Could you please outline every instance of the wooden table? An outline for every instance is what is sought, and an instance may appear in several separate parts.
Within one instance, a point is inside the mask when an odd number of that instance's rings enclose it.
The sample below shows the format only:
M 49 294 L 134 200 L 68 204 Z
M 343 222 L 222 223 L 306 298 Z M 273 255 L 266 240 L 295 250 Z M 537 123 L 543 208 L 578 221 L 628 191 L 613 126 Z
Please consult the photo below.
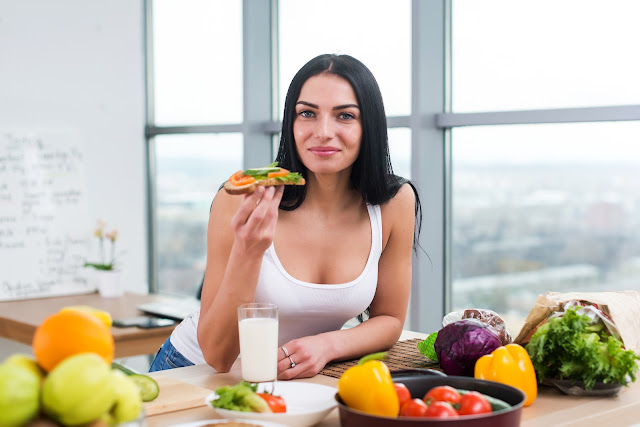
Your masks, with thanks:
M 155 301 L 170 300 L 166 296 L 126 293 L 122 297 L 112 298 L 103 298 L 97 293 L 90 294 L 14 301 L 0 303 L 0 337 L 11 339 L 27 345 L 31 345 L 36 328 L 45 318 L 66 306 L 77 305 L 89 305 L 109 312 L 113 319 L 132 317 L 144 315 L 136 309 L 137 304 Z M 115 358 L 155 353 L 171 333 L 175 326 L 169 326 L 160 328 L 144 329 L 135 327 L 123 328 L 111 328 L 115 343 Z
M 538 426 L 566 426 L 573 425 L 582 427 L 596 425 L 603 426 L 628 426 L 640 423 L 640 384 L 636 383 L 621 391 L 616 397 L 608 398 L 578 397 L 564 395 L 554 389 L 542 387 L 535 402 L 529 407 L 523 408 L 521 426 L 529 427 Z M 224 385 L 235 384 L 241 380 L 240 364 L 237 360 L 229 373 L 217 373 L 208 365 L 199 365 L 153 373 L 151 376 L 171 378 L 212 390 Z M 147 427 L 163 426 L 219 418 L 210 407 L 204 406 L 196 408 L 147 417 Z M 335 427 L 340 426 L 338 410 L 334 409 L 317 427 Z M 335 387 L 338 383 L 336 378 L 320 375 L 309 379 L 295 380 L 327 385 Z M 405 331 L 401 339 L 423 337 L 424 334 Z

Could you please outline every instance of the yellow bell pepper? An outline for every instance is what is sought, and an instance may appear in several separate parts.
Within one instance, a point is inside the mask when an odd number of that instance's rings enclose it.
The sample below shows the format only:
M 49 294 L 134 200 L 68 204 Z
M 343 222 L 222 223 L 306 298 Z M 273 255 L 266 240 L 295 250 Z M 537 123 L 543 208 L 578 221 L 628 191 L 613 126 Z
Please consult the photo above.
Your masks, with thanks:
M 537 396 L 537 384 L 535 372 L 529 356 L 526 350 L 521 346 L 517 344 L 509 344 L 497 348 L 491 354 L 483 356 L 476 361 L 474 375 L 476 379 L 480 379 L 498 382 L 518 388 L 525 393 L 526 397 L 524 407 L 531 405 Z
M 375 415 L 391 417 L 397 417 L 399 410 L 399 403 L 390 372 L 386 364 L 380 360 L 385 357 L 387 353 L 376 353 L 362 358 L 357 365 L 348 369 L 343 373 L 338 382 L 338 393 L 343 402 L 351 408 Z

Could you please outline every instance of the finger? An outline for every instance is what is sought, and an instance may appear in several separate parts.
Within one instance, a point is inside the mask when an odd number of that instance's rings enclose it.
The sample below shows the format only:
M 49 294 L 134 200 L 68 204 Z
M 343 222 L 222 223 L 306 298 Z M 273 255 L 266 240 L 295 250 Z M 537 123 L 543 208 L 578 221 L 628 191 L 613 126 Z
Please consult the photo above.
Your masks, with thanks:
M 266 217 L 273 199 L 275 191 L 274 187 L 267 187 L 259 202 L 251 214 L 246 222 L 248 230 L 252 232 L 257 230 L 263 223 Z M 272 215 L 268 218 L 271 219 Z
M 266 188 L 259 186 L 256 190 L 251 193 L 245 195 L 243 200 L 238 209 L 233 219 L 233 223 L 237 225 L 241 225 L 246 224 L 250 216 L 257 204 L 264 194 Z

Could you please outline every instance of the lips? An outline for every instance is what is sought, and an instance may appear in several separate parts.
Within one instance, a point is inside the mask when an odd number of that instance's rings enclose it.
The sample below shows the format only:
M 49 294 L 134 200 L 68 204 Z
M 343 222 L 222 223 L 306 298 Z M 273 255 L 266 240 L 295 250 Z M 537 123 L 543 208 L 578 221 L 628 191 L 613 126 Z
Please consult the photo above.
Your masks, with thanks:
M 318 147 L 313 147 L 309 149 L 310 152 L 316 155 L 321 156 L 330 156 L 339 152 L 340 150 L 334 147 L 326 147 L 316 146 Z

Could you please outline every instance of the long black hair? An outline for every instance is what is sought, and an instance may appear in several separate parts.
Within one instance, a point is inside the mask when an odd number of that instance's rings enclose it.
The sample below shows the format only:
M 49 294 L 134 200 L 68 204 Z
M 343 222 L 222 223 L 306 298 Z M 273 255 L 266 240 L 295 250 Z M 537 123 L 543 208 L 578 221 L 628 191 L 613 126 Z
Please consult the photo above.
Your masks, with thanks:
M 298 156 L 293 131 L 293 124 L 296 117 L 295 108 L 303 85 L 311 77 L 324 73 L 336 75 L 348 81 L 355 92 L 361 114 L 362 138 L 359 154 L 353 165 L 350 178 L 353 188 L 359 191 L 367 205 L 381 205 L 393 198 L 403 184 L 409 183 L 415 194 L 415 204 L 416 226 L 414 234 L 414 249 L 418 248 L 418 239 L 421 227 L 422 212 L 418 193 L 413 183 L 406 179 L 395 175 L 392 168 L 389 152 L 386 117 L 382 96 L 378 84 L 370 70 L 360 61 L 348 55 L 323 54 L 310 60 L 296 73 L 289 87 L 285 101 L 281 138 L 276 159 L 281 167 L 299 172 L 307 179 L 308 171 Z M 280 206 L 282 210 L 294 210 L 302 204 L 306 195 L 306 186 L 286 186 Z

